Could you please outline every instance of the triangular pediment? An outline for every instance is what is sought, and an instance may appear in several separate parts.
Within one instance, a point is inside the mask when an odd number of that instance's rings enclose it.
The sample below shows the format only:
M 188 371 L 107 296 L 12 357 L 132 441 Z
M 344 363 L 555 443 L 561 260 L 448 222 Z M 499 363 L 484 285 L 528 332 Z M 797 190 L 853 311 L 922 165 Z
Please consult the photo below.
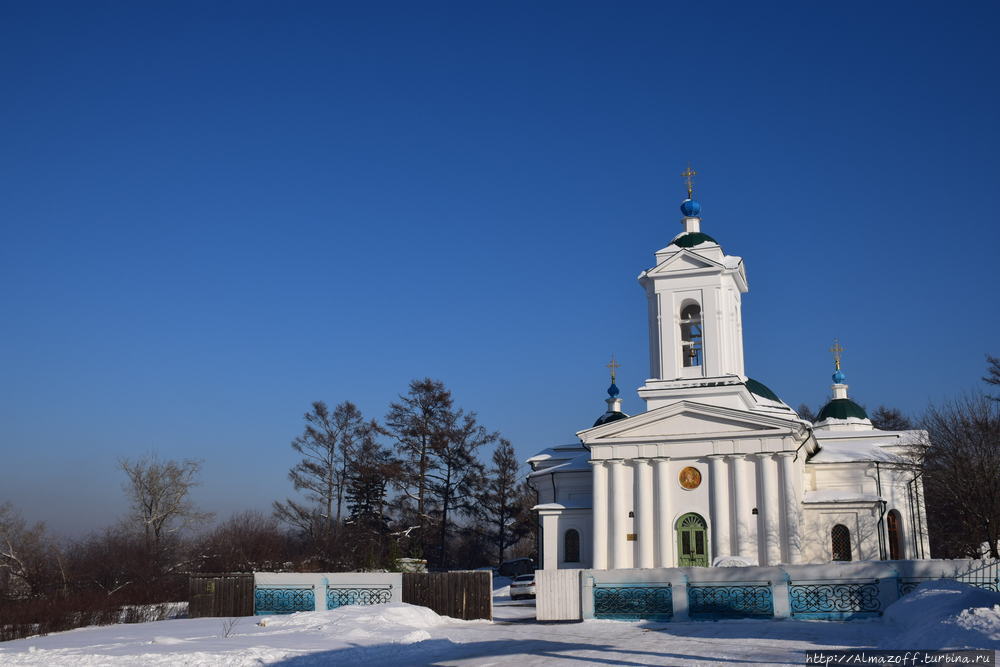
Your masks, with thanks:
M 617 442 L 633 442 L 728 438 L 747 436 L 760 436 L 768 433 L 789 432 L 799 428 L 796 422 L 768 415 L 688 401 L 681 401 L 639 415 L 582 431 L 577 434 L 586 445 Z
M 710 269 L 725 269 L 723 265 L 715 261 L 685 249 L 684 248 L 646 273 L 647 275 L 653 276 L 678 272 L 683 272 Z

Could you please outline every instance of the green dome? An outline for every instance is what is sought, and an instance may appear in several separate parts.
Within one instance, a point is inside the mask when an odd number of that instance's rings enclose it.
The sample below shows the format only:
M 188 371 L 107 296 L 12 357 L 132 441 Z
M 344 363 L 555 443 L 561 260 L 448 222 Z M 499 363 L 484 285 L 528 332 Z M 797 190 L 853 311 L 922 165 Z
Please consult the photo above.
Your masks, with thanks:
M 688 232 L 680 236 L 673 241 L 671 245 L 676 245 L 683 248 L 690 248 L 703 243 L 708 242 L 718 244 L 714 239 L 706 234 L 699 232 Z
M 751 378 L 748 378 L 746 384 L 747 389 L 752 393 L 758 396 L 771 400 L 781 402 L 781 399 L 769 388 L 763 384 Z
M 594 427 L 616 421 L 622 419 L 628 418 L 628 415 L 621 412 L 606 412 L 597 419 L 594 424 Z
M 834 399 L 829 402 L 822 408 L 817 417 L 816 422 L 820 422 L 830 418 L 844 420 L 851 418 L 864 419 L 869 419 L 864 409 L 856 403 L 851 400 L 846 398 L 841 399 Z

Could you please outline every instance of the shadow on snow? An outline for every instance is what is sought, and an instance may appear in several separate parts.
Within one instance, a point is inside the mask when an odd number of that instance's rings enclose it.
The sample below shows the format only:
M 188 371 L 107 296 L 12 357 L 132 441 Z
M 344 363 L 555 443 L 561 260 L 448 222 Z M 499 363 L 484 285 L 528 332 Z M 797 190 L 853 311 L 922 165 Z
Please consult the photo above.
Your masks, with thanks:
M 394 659 L 401 660 L 400 664 L 440 665 L 456 660 L 523 655 L 590 664 L 637 666 L 653 664 L 649 660 L 669 658 L 726 663 L 758 664 L 760 660 L 723 658 L 716 655 L 706 656 L 630 649 L 608 644 L 589 644 L 527 639 L 513 639 L 482 641 L 464 643 L 454 642 L 448 639 L 431 639 L 411 644 L 384 644 L 361 646 L 318 652 L 286 659 L 273 664 L 287 667 L 332 664 L 381 664 Z M 622 658 L 632 655 L 643 662 L 635 662 Z M 569 655 L 571 651 L 582 655 Z M 608 657 L 600 657 L 603 652 Z

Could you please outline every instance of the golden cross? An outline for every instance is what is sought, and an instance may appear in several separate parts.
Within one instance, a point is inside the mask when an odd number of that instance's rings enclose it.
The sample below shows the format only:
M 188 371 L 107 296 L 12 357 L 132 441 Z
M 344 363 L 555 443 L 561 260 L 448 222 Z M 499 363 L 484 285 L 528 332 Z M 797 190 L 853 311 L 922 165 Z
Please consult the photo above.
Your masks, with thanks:
M 690 162 L 685 170 L 681 175 L 686 181 L 688 199 L 691 199 L 693 195 L 693 177 L 698 173 L 691 167 Z
M 841 368 L 841 354 L 845 349 L 839 344 L 839 339 L 835 339 L 833 347 L 830 348 L 830 352 L 832 352 L 834 356 L 835 366 L 835 370 L 839 371 Z
M 616 369 L 622 367 L 615 360 L 614 354 L 613 353 L 610 363 L 606 365 L 611 371 L 611 379 L 613 385 L 616 381 Z

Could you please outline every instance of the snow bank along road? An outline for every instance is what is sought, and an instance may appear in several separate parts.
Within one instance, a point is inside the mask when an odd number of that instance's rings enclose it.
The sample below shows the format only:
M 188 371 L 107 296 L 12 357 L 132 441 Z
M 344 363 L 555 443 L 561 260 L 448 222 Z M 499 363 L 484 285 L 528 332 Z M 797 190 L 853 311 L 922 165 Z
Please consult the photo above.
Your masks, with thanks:
M 497 604 L 495 623 L 444 618 L 427 609 L 401 603 L 367 607 L 344 607 L 331 611 L 239 619 L 228 629 L 231 619 L 190 619 L 88 628 L 0 644 L 0 665 L 314 665 L 477 665 L 627 665 L 802 665 L 806 650 L 852 648 L 933 649 L 942 648 L 1000 649 L 1000 595 L 952 582 L 935 582 L 923 585 L 891 607 L 883 619 L 843 623 L 819 621 L 761 620 L 673 623 L 593 621 L 549 625 L 533 621 L 533 607 Z

